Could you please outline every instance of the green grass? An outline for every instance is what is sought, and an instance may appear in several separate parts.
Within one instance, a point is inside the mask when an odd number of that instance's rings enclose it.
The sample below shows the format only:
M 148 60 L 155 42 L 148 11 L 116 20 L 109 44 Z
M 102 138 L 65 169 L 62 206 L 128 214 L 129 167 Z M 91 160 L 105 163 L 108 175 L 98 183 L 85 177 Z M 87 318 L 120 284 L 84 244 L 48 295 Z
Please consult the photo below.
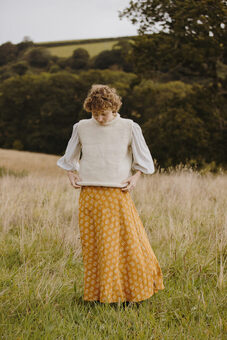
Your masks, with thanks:
M 70 57 L 75 49 L 79 48 L 83 48 L 87 50 L 91 58 L 92 57 L 96 55 L 97 55 L 104 50 L 111 50 L 114 44 L 116 44 L 118 40 L 112 40 L 114 41 L 99 42 L 83 44 L 78 44 L 62 46 L 52 47 L 47 47 L 51 54 L 60 57 Z
M 202 265 L 201 272 L 192 259 L 188 259 L 184 267 L 182 259 L 175 261 L 171 259 L 169 265 L 163 266 L 166 286 L 165 291 L 157 293 L 151 299 L 144 301 L 138 306 L 126 307 L 115 304 L 101 304 L 82 301 L 82 275 L 83 271 L 81 259 L 75 259 L 73 248 L 66 253 L 57 241 L 49 238 L 44 233 L 39 241 L 34 242 L 32 249 L 28 247 L 23 255 L 14 235 L 5 240 L 7 246 L 1 245 L 4 258 L 2 262 L 1 286 L 2 294 L 2 311 L 1 328 L 5 339 L 144 339 L 225 339 L 221 336 L 224 326 L 221 320 L 224 316 L 224 292 L 216 287 L 216 278 L 213 273 L 215 258 L 207 267 Z M 199 247 L 193 247 L 192 255 Z
M 0 222 L 1 228 L 0 251 L 0 318 L 1 339 L 7 340 L 24 339 L 76 339 L 83 340 L 104 339 L 113 340 L 118 339 L 127 340 L 163 339 L 202 340 L 207 339 L 224 340 L 226 330 L 226 298 L 224 268 L 226 257 L 226 240 L 224 230 L 226 218 L 226 175 L 204 176 L 189 171 L 169 174 L 157 174 L 140 179 L 135 190 L 132 194 L 154 251 L 158 259 L 163 272 L 165 289 L 157 293 L 147 300 L 131 305 L 87 302 L 83 301 L 83 266 L 77 219 L 79 191 L 72 189 L 66 175 L 62 176 L 59 169 L 55 176 L 46 177 L 29 174 L 25 177 L 19 177 L 4 175 L 0 178 L 1 196 L 1 213 Z

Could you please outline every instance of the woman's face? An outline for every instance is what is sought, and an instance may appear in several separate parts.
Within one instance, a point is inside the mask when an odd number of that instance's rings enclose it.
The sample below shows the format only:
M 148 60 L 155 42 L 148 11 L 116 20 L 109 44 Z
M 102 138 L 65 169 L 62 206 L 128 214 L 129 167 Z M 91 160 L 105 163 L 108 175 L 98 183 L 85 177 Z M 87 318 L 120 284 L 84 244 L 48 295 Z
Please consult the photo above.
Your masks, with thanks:
M 104 110 L 106 111 L 98 112 L 92 112 L 92 115 L 94 119 L 102 125 L 103 125 L 108 122 L 115 118 L 115 116 L 111 110 Z

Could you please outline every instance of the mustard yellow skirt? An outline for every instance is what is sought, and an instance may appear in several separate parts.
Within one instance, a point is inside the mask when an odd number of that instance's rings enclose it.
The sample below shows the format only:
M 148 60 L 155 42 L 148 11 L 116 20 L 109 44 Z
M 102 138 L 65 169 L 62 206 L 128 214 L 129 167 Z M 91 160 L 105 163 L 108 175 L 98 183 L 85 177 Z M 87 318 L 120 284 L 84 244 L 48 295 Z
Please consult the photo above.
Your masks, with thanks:
M 79 199 L 79 224 L 83 258 L 84 272 L 84 294 L 83 299 L 89 301 L 97 301 L 110 303 L 115 302 L 132 301 L 137 302 L 147 299 L 159 290 L 164 289 L 162 272 L 157 259 L 151 247 L 145 230 L 136 208 L 129 192 L 124 192 L 119 188 L 95 186 L 85 186 L 81 188 Z

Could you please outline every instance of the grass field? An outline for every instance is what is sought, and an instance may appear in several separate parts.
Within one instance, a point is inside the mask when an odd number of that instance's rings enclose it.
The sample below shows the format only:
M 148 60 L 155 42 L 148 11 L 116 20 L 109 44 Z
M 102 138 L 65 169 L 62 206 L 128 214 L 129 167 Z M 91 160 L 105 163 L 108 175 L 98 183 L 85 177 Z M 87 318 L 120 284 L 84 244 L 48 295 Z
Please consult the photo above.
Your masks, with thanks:
M 96 303 L 83 301 L 83 267 L 78 222 L 78 205 L 79 191 L 70 186 L 66 173 L 55 164 L 59 156 L 0 149 L 1 169 L 0 185 L 1 191 L 1 211 L 0 222 L 1 230 L 0 251 L 1 255 L 0 274 L 0 306 L 1 310 L 0 337 L 5 340 L 38 339 L 77 339 L 81 340 L 106 339 L 111 340 L 180 339 L 184 340 L 215 339 L 225 339 L 226 329 L 226 292 L 224 267 L 226 262 L 227 174 L 209 175 L 201 175 L 188 169 L 180 168 L 168 174 L 157 172 L 155 174 L 141 177 L 135 189 L 131 194 L 143 222 L 152 247 L 158 259 L 163 272 L 165 289 L 137 305 L 125 306 L 121 304 Z
M 117 40 L 114 41 L 98 42 L 83 44 L 79 44 L 62 46 L 52 47 L 47 47 L 51 54 L 60 57 L 70 57 L 75 49 L 79 48 L 83 48 L 87 50 L 91 58 L 92 57 L 96 55 L 97 55 L 104 50 L 111 50 L 113 45 L 118 42 L 117 41 Z

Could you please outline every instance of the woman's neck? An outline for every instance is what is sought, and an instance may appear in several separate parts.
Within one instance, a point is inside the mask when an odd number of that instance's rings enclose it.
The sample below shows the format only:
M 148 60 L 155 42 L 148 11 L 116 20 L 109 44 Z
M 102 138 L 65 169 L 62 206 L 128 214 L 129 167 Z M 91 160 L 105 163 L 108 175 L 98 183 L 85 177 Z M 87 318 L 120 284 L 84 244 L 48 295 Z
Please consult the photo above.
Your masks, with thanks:
M 112 124 L 120 118 L 120 114 L 118 112 L 115 117 L 110 121 L 108 121 L 104 123 L 100 124 L 94 117 L 91 118 L 93 122 L 95 122 L 97 125 L 102 126 L 110 125 Z

